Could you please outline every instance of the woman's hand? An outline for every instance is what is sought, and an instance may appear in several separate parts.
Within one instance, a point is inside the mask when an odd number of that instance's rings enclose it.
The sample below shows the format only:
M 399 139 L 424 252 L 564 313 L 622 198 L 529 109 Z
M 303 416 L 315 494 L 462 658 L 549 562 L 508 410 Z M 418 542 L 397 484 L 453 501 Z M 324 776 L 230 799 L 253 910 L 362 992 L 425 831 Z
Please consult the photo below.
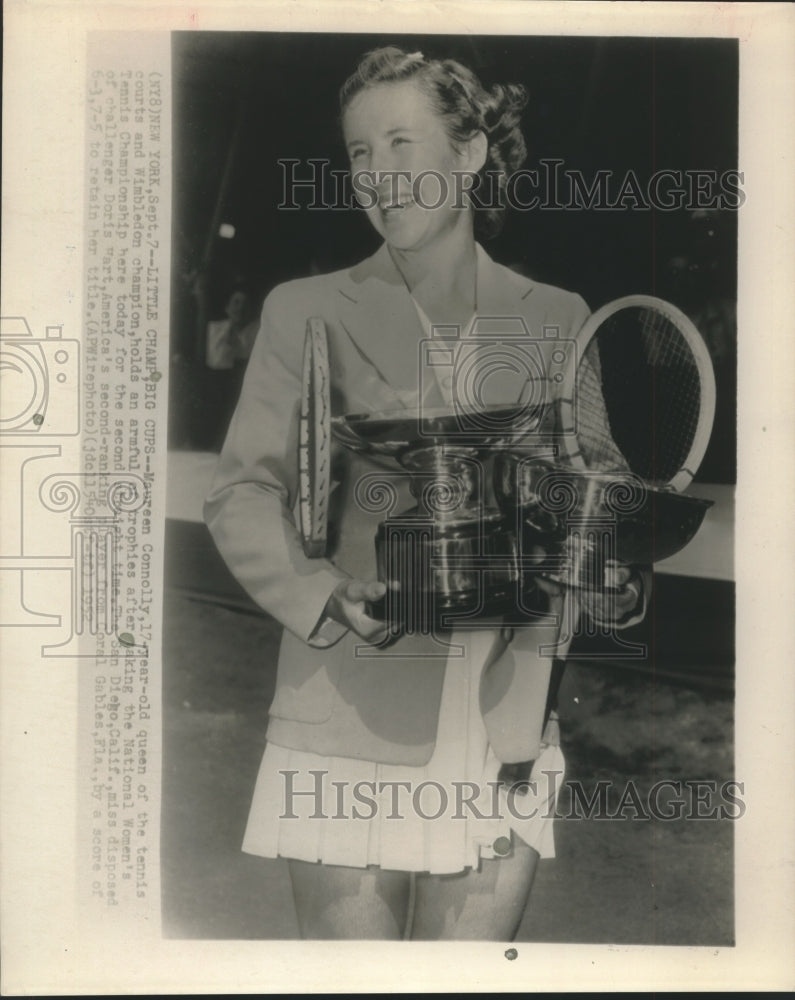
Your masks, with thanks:
M 561 597 L 568 584 L 574 588 L 581 609 L 597 624 L 623 626 L 634 624 L 642 619 L 645 609 L 646 596 L 649 588 L 648 572 L 614 560 L 606 560 L 604 567 L 604 581 L 602 589 L 593 589 L 579 586 L 573 567 L 578 562 L 569 545 L 568 561 L 564 568 L 551 575 L 538 575 L 536 579 L 538 587 L 552 597 Z M 543 548 L 535 547 L 530 556 L 540 563 L 545 556 Z
M 352 578 L 340 582 L 334 590 L 327 603 L 325 611 L 326 615 L 346 627 L 351 629 L 364 640 L 370 644 L 377 645 L 387 637 L 388 631 L 386 624 L 367 615 L 364 602 L 379 600 L 386 592 L 386 585 L 378 581 L 364 581 Z
M 642 573 L 626 564 L 608 561 L 605 566 L 605 587 L 601 591 L 593 590 L 584 590 L 581 594 L 581 605 L 584 612 L 597 624 L 612 626 L 627 626 L 635 617 L 639 622 L 645 610 L 645 591 Z

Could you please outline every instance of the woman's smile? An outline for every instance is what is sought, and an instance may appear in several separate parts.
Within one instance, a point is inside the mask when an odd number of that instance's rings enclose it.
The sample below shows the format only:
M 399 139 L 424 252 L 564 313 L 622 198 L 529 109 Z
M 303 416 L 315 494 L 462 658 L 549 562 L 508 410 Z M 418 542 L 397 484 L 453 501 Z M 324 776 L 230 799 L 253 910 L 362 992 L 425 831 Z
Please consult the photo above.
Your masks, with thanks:
M 390 227 L 403 225 L 410 220 L 411 214 L 418 206 L 411 196 L 404 196 L 398 199 L 388 202 L 379 202 L 379 210 L 382 218 L 386 226 Z

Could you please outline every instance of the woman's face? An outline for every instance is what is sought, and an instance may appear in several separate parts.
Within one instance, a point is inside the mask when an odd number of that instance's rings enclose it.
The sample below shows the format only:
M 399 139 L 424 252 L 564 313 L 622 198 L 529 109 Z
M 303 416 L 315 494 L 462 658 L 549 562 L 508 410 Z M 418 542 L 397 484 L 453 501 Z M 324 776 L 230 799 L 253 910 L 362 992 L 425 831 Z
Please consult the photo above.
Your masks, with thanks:
M 479 133 L 480 141 L 467 143 L 459 150 L 454 149 L 439 118 L 420 89 L 411 81 L 378 85 L 361 91 L 350 103 L 343 116 L 343 131 L 354 181 L 366 191 L 357 195 L 375 229 L 396 249 L 411 250 L 428 246 L 437 236 L 467 222 L 463 215 L 471 210 L 460 207 L 467 202 L 461 195 L 462 180 L 454 178 L 453 171 L 478 171 L 485 160 L 485 138 Z

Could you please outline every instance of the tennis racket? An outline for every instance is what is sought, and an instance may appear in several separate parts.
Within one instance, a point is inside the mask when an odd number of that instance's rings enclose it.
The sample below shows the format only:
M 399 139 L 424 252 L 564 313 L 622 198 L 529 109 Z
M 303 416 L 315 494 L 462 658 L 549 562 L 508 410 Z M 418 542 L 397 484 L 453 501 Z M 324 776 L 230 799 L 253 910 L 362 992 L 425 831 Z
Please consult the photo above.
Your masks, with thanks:
M 558 403 L 562 455 L 573 468 L 591 472 L 631 472 L 651 487 L 681 491 L 689 485 L 704 456 L 713 426 L 716 396 L 714 372 L 705 342 L 692 322 L 678 308 L 656 297 L 636 295 L 613 300 L 593 314 L 581 329 Z
M 711 502 L 681 494 L 691 482 L 705 454 L 714 421 L 716 392 L 714 374 L 707 347 L 693 323 L 677 307 L 652 296 L 634 295 L 611 301 L 591 316 L 581 330 L 558 396 L 558 459 L 555 463 L 519 469 L 524 521 L 530 536 L 565 563 L 559 572 L 548 573 L 549 578 L 584 591 L 608 590 L 601 581 L 604 567 L 619 562 L 645 566 L 678 552 L 694 537 Z
M 327 335 L 323 319 L 311 318 L 307 324 L 303 357 L 302 388 L 299 422 L 299 516 L 304 553 L 310 558 L 321 558 L 326 552 L 330 485 L 330 447 L 331 441 L 330 418 L 330 386 Z

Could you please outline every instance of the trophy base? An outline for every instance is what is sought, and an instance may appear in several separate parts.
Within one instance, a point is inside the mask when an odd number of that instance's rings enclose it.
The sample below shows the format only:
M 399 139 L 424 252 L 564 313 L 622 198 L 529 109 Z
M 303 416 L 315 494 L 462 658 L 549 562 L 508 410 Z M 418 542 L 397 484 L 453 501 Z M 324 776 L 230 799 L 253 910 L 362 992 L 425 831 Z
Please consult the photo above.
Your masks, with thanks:
M 440 595 L 427 592 L 414 594 L 410 604 L 403 599 L 400 592 L 390 592 L 378 601 L 368 602 L 366 606 L 368 615 L 376 620 L 384 622 L 396 632 L 412 634 L 433 634 L 458 628 L 481 627 L 490 619 L 499 619 L 507 615 L 513 616 L 518 612 L 517 590 L 513 587 L 504 591 L 492 591 L 486 596 L 474 593 L 453 595 Z

